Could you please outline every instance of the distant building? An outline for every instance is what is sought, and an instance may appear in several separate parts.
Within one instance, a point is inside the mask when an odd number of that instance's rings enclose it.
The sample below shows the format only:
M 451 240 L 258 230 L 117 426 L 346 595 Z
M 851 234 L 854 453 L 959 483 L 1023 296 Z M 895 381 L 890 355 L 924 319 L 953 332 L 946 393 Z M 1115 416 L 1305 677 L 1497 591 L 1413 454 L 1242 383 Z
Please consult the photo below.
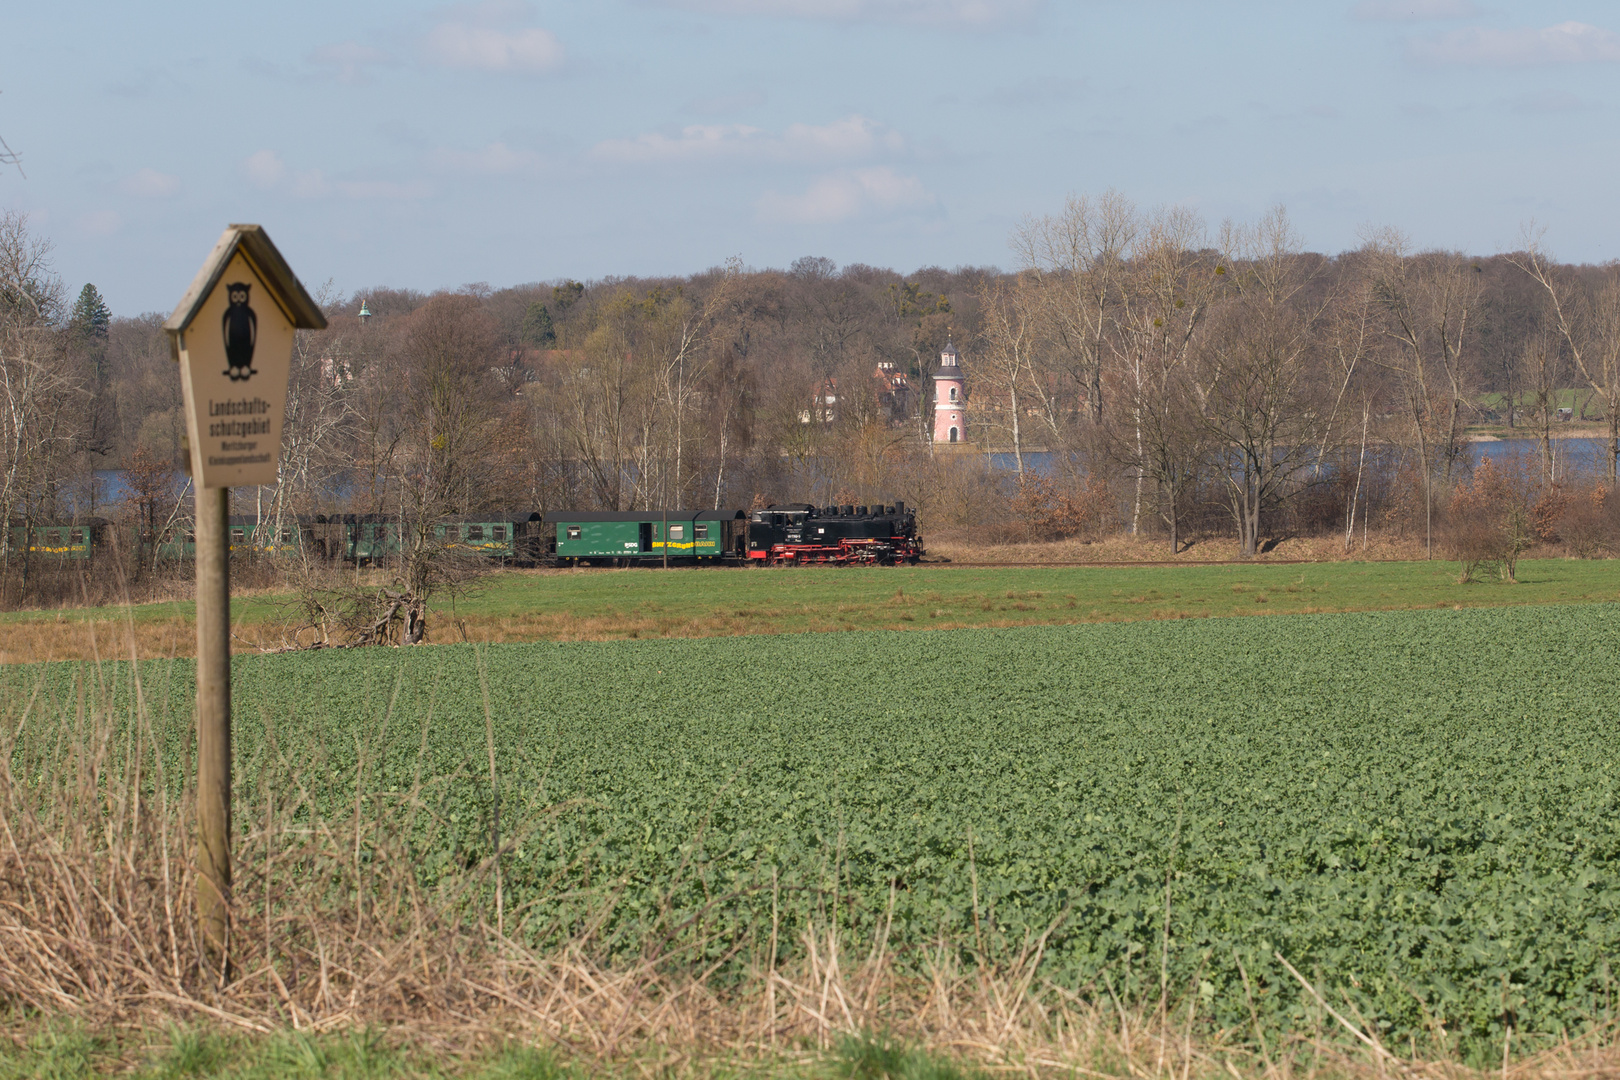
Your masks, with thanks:
M 914 415 L 912 391 L 906 374 L 893 361 L 878 361 L 873 373 L 878 404 L 890 424 L 904 424 Z
M 933 376 L 935 390 L 933 440 L 934 444 L 965 442 L 965 382 L 957 351 L 949 340 L 940 355 L 940 367 Z
M 800 411 L 800 422 L 807 425 L 812 423 L 831 424 L 835 422 L 837 417 L 836 408 L 838 403 L 836 378 L 828 376 L 813 399 L 811 408 Z

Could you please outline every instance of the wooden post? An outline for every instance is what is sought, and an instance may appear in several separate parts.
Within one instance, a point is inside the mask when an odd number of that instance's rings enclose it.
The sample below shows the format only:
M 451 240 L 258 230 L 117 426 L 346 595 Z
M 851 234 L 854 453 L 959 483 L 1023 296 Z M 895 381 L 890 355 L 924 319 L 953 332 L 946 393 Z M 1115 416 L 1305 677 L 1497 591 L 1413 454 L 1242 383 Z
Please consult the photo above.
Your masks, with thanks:
M 259 224 L 228 225 L 164 327 L 179 369 L 186 414 L 187 454 L 195 490 L 196 619 L 197 627 L 196 706 L 197 727 L 198 917 L 204 951 L 221 978 L 229 973 L 231 866 L 231 704 L 228 502 L 230 486 L 275 484 L 292 354 L 297 329 L 325 329 L 326 319 Z
M 229 970 L 229 907 L 231 891 L 231 799 L 232 773 L 228 502 L 229 488 L 196 488 L 195 538 L 197 635 L 196 702 L 198 741 L 197 799 L 198 823 L 198 909 L 201 937 L 221 976 Z

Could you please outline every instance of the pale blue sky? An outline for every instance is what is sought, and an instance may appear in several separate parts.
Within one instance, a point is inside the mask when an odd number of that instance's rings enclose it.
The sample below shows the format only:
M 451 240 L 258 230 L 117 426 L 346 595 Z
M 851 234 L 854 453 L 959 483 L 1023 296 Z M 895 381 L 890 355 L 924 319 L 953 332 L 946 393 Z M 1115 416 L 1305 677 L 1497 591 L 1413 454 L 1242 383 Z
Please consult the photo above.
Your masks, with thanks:
M 1419 244 L 1490 253 L 1513 246 L 1526 219 L 1539 219 L 1557 256 L 1589 262 L 1619 257 L 1620 5 L 1611 0 L 1338 0 L 1304 3 L 1172 0 L 503 0 L 449 6 L 377 0 L 343 3 L 61 3 L 0 0 L 0 130 L 28 174 L 0 173 L 0 207 L 29 211 L 71 289 L 94 281 L 119 315 L 171 308 L 226 222 L 262 222 L 311 288 L 329 278 L 345 293 L 381 284 L 419 288 L 697 271 L 739 254 L 749 266 L 783 266 L 802 254 L 910 270 L 924 265 L 1013 264 L 1006 237 L 1021 216 L 1057 211 L 1067 194 L 1118 189 L 1141 204 L 1186 203 L 1215 225 L 1285 203 L 1311 249 L 1334 252 L 1355 246 L 1364 226 L 1395 225 Z

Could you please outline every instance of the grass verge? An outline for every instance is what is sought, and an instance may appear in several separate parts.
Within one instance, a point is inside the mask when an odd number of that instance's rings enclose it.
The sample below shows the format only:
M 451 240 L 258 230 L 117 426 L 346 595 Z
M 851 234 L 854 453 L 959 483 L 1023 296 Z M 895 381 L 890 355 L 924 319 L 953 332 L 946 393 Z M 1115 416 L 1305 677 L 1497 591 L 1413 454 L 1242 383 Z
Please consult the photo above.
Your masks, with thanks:
M 430 640 L 437 643 L 676 638 L 861 630 L 1024 626 L 1258 615 L 1599 602 L 1620 600 L 1620 561 L 1545 559 L 1520 562 L 1518 584 L 1488 581 L 1458 586 L 1456 564 L 1432 561 L 1173 566 L 855 568 L 507 571 L 486 577 L 473 595 L 437 607 L 430 621 Z M 129 656 L 190 656 L 194 650 L 193 609 L 186 601 L 122 608 L 0 614 L 0 663 Z M 233 599 L 233 624 L 238 652 L 284 649 L 292 639 L 286 596 L 261 594 Z

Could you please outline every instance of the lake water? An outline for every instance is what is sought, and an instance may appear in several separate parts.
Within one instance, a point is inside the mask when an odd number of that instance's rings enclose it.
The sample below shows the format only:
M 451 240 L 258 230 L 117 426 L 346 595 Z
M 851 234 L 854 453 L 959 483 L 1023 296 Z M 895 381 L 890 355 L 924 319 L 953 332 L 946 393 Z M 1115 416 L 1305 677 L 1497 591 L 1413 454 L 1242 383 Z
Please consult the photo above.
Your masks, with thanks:
M 1560 474 L 1589 475 L 1601 472 L 1607 448 L 1607 439 L 1582 437 L 1553 439 L 1553 451 Z M 1514 438 L 1466 443 L 1465 451 L 1471 465 L 1476 465 L 1487 456 L 1502 460 L 1522 456 L 1539 460 L 1540 450 L 1539 440 L 1532 438 Z M 1026 470 L 1048 476 L 1054 468 L 1055 455 L 1049 452 L 1026 452 L 1023 456 Z M 986 454 L 988 467 L 993 471 L 1016 472 L 1016 456 L 1008 451 Z
M 1583 438 L 1552 439 L 1554 461 L 1559 474 L 1590 475 L 1602 472 L 1607 448 L 1606 438 Z M 1489 441 L 1467 443 L 1470 461 L 1475 465 L 1484 458 L 1510 459 L 1521 456 L 1539 461 L 1541 451 L 1539 440 L 1532 438 L 1517 438 Z

